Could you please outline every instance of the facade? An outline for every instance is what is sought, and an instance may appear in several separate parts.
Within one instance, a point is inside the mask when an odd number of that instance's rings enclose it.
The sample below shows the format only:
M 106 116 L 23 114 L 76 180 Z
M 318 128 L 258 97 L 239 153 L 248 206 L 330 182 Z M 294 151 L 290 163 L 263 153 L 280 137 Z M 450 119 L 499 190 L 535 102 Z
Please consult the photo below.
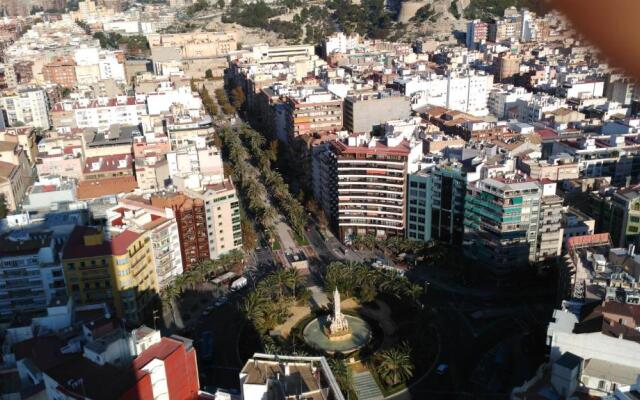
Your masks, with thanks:
M 62 242 L 54 237 L 50 231 L 34 232 L 15 231 L 0 235 L 0 321 L 6 323 L 18 316 L 27 317 L 40 314 L 45 311 L 48 305 L 55 300 L 66 298 L 66 291 L 62 267 L 59 257 L 59 250 Z
M 73 88 L 77 82 L 76 78 L 75 63 L 73 59 L 69 57 L 60 57 L 53 60 L 49 63 L 43 66 L 43 70 L 42 71 L 45 81 L 51 82 L 66 88 Z
M 343 123 L 346 130 L 356 133 L 370 132 L 376 126 L 382 125 L 389 120 L 394 120 L 405 119 L 411 116 L 411 107 L 409 98 L 398 95 L 392 95 L 381 92 L 372 92 L 370 93 L 362 93 L 355 95 L 346 97 L 344 101 L 344 110 Z
M 285 135 L 279 135 L 277 136 L 287 137 L 289 141 L 301 135 L 310 135 L 316 133 L 322 134 L 341 130 L 343 125 L 342 104 L 342 100 L 337 98 L 329 92 L 322 93 L 313 93 L 301 96 L 287 96 L 285 100 L 284 114 L 285 128 Z
M 467 183 L 467 178 L 461 164 L 453 164 L 451 165 L 441 165 L 436 167 L 432 173 L 433 179 L 433 188 L 431 218 L 431 238 L 449 243 L 458 245 L 462 243 L 464 228 L 464 205 Z
M 640 244 L 640 189 L 637 185 L 618 190 L 613 193 L 603 193 L 595 192 L 590 195 L 588 208 L 586 212 L 596 220 L 596 232 L 610 232 L 612 243 L 617 246 L 622 247 L 626 247 L 631 244 L 637 245 Z
M 465 212 L 464 221 L 465 229 L 464 240 L 471 242 L 464 250 L 470 257 L 484 262 L 496 276 L 505 276 L 516 269 L 560 254 L 562 239 L 561 218 L 562 200 L 555 195 L 555 183 L 542 183 L 516 175 L 511 178 L 493 178 L 483 179 L 469 185 L 465 202 Z
M 240 249 L 242 246 L 242 236 L 240 216 L 239 202 L 234 185 L 229 178 L 219 183 L 206 185 L 203 191 L 198 192 L 192 191 L 186 191 L 187 194 L 195 199 L 199 199 L 203 201 L 205 205 L 206 223 L 210 259 L 216 259 L 225 254 L 235 249 Z
M 140 321 L 144 309 L 158 293 L 159 287 L 153 256 L 152 244 L 148 233 L 141 234 L 127 230 L 108 239 L 102 230 L 96 228 L 77 226 L 71 235 L 63 251 L 64 272 L 68 295 L 79 304 L 88 304 L 98 302 L 105 302 L 113 306 L 117 315 L 131 321 Z
M 14 211 L 18 208 L 24 197 L 27 190 L 32 183 L 32 169 L 28 159 L 26 153 L 21 146 L 13 142 L 0 141 L 0 181 L 0 194 L 4 199 L 6 206 L 9 211 Z
M 210 253 L 205 206 L 205 201 L 198 198 L 192 198 L 184 194 L 170 193 L 160 193 L 151 197 L 151 205 L 156 207 L 172 209 L 175 215 L 178 231 L 181 253 L 181 257 L 183 261 L 183 270 L 187 271 L 192 268 L 200 262 L 211 260 Z
M 487 40 L 488 34 L 488 24 L 480 20 L 475 20 L 467 22 L 466 42 L 467 48 L 475 48 L 478 44 L 483 42 Z
M 377 237 L 396 236 L 404 236 L 405 222 L 406 198 L 405 194 L 408 165 L 411 148 L 407 140 L 391 146 L 381 144 L 367 145 L 358 143 L 353 136 L 347 143 L 335 141 L 328 143 L 326 151 L 315 154 L 314 194 L 327 215 L 328 219 L 337 230 L 341 240 L 347 241 L 354 236 L 372 235 Z
M 408 175 L 407 180 L 408 184 L 407 195 L 407 227 L 406 232 L 407 238 L 415 240 L 428 241 L 432 239 L 431 217 L 433 188 L 433 178 L 429 170 L 423 170 L 413 174 Z
M 187 32 L 189 33 L 166 34 L 152 34 L 148 35 L 149 45 L 152 48 L 162 47 L 175 48 L 179 49 L 182 58 L 195 58 L 224 57 L 231 51 L 235 51 L 237 47 L 236 39 L 234 34 L 221 32 Z
M 178 226 L 171 209 L 162 209 L 154 207 L 144 201 L 133 198 L 125 198 L 120 200 L 118 205 L 107 211 L 108 228 L 117 232 L 121 232 L 127 229 L 140 233 L 148 232 L 153 248 L 153 259 L 160 289 L 164 288 L 183 272 L 183 267 L 178 230 Z
M 34 87 L 22 87 L 15 91 L 3 92 L 0 98 L 0 108 L 5 110 L 8 122 L 10 126 L 14 126 L 19 123 L 21 123 L 45 130 L 50 128 L 47 100 L 46 94 L 44 90 Z

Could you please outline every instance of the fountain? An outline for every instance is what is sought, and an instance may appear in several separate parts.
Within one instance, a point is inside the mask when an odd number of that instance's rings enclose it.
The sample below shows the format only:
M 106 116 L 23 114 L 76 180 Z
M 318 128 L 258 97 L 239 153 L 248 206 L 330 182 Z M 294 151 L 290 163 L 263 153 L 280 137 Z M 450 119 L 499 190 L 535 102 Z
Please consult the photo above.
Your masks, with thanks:
M 334 311 L 333 315 L 328 317 L 326 321 L 330 324 L 326 328 L 326 334 L 330 340 L 342 340 L 346 339 L 351 336 L 351 330 L 348 321 L 344 315 L 341 311 L 341 307 L 340 294 L 337 288 L 334 291 Z
M 336 288 L 333 294 L 334 302 L 333 312 L 331 315 L 318 317 L 310 322 L 303 330 L 303 335 L 306 342 L 313 347 L 317 349 L 331 354 L 336 352 L 340 352 L 346 354 L 353 352 L 364 346 L 369 340 L 371 336 L 371 330 L 367 323 L 359 317 L 343 314 L 341 310 L 340 292 Z

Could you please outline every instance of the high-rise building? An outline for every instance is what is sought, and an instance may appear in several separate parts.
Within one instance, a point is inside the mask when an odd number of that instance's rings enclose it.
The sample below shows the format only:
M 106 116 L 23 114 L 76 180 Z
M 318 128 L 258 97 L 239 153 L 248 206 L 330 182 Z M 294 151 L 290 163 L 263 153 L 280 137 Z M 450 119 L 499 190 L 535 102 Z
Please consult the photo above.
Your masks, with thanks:
M 394 137 L 387 137 L 384 144 L 374 139 L 367 139 L 368 135 L 350 136 L 347 141 L 333 141 L 325 145 L 324 151 L 317 151 L 314 155 L 314 194 L 334 228 L 338 231 L 340 239 L 347 241 L 354 236 L 372 235 L 377 237 L 396 236 L 404 235 L 406 202 L 405 190 L 410 161 L 415 152 L 421 154 L 421 146 L 401 135 Z
M 107 232 L 97 228 L 78 226 L 74 230 L 66 244 L 63 251 L 64 274 L 68 293 L 79 305 L 98 302 L 106 302 L 114 307 L 117 315 L 132 321 L 140 321 L 144 309 L 158 293 L 159 289 L 150 236 L 146 232 L 141 234 L 130 230 L 126 230 L 109 238 Z
M 21 123 L 45 130 L 50 128 L 48 111 L 47 98 L 45 91 L 36 87 L 22 87 L 14 91 L 7 91 L 3 93 L 0 98 L 0 108 L 6 110 L 7 119 L 10 126 L 14 126 L 19 123 Z
M 407 211 L 406 234 L 409 239 L 428 241 L 432 239 L 431 217 L 433 188 L 433 178 L 429 170 L 423 169 L 413 174 L 409 174 L 407 178 L 408 185 L 407 194 Z
M 411 114 L 411 104 L 409 98 L 398 94 L 391 94 L 384 92 L 365 92 L 352 95 L 346 97 L 344 103 L 344 114 L 343 121 L 345 129 L 351 132 L 358 133 L 366 133 L 371 132 L 374 127 L 384 124 L 387 120 L 396 120 L 408 118 Z
M 153 251 L 153 259 L 155 264 L 159 287 L 164 288 L 183 272 L 183 268 L 177 224 L 171 209 L 161 209 L 154 207 L 148 202 L 141 198 L 131 196 L 127 198 L 120 199 L 119 204 L 106 212 L 108 229 L 118 232 L 128 229 L 140 233 L 148 232 L 152 243 Z
M 584 211 L 596 220 L 596 232 L 610 232 L 612 243 L 616 246 L 625 247 L 631 244 L 640 245 L 640 186 L 636 185 L 611 192 L 594 192 L 590 194 L 588 204 Z
M 467 23 L 466 42 L 467 48 L 474 48 L 480 43 L 487 40 L 488 34 L 488 24 L 480 20 L 474 20 Z
M 229 178 L 219 183 L 207 185 L 203 191 L 197 192 L 189 190 L 185 192 L 194 198 L 203 200 L 205 204 L 206 221 L 209 252 L 211 259 L 216 259 L 225 254 L 233 250 L 242 248 L 242 237 L 239 202 L 234 185 Z
M 498 277 L 507 275 L 520 267 L 559 255 L 562 242 L 562 229 L 560 225 L 562 205 L 561 199 L 555 195 L 555 182 L 539 182 L 517 175 L 512 177 L 489 178 L 480 180 L 469 185 L 465 200 L 464 239 L 472 243 L 464 249 L 467 255 L 482 262 Z
M 171 208 L 175 214 L 180 242 L 181 255 L 183 263 L 183 269 L 186 271 L 191 269 L 201 262 L 210 260 L 210 251 L 208 241 L 208 235 L 206 219 L 205 202 L 203 199 L 193 198 L 181 193 L 160 193 L 153 195 L 150 199 L 152 206 L 164 208 Z
M 161 193 L 151 197 L 151 202 L 153 206 L 173 209 L 178 226 L 184 270 L 189 270 L 200 262 L 218 258 L 223 255 L 242 246 L 242 236 L 239 203 L 234 185 L 231 180 L 226 179 L 219 183 L 206 185 L 201 191 L 186 190 L 182 193 Z
M 61 242 L 52 235 L 51 231 L 44 230 L 39 232 L 13 231 L 0 236 L 0 321 L 7 322 L 19 315 L 25 318 L 43 312 L 53 300 L 66 297 L 66 289 L 59 254 Z
M 463 237 L 464 205 L 467 182 L 467 175 L 463 168 L 462 164 L 456 163 L 438 165 L 432 168 L 423 170 L 408 176 L 409 187 L 407 197 L 408 201 L 407 218 L 407 238 L 419 240 L 437 240 L 452 244 L 461 245 Z

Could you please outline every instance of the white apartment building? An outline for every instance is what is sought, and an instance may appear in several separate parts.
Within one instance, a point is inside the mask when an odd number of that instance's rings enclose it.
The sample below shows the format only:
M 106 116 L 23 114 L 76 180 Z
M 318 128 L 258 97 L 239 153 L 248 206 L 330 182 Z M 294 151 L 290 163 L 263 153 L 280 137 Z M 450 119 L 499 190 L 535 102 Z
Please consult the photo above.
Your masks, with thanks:
M 493 76 L 482 73 L 469 72 L 453 73 L 446 76 L 433 74 L 418 78 L 411 78 L 399 82 L 405 95 L 412 98 L 412 105 L 414 109 L 428 105 L 439 106 L 454 110 L 465 112 L 475 116 L 485 116 L 490 112 L 487 108 L 489 93 L 493 85 Z
M 547 331 L 547 344 L 550 348 L 549 361 L 553 362 L 566 352 L 570 352 L 584 359 L 596 359 L 634 368 L 640 368 L 640 343 L 635 340 L 629 340 L 622 337 L 616 337 L 606 334 L 600 330 L 581 333 L 573 333 L 574 328 L 579 322 L 575 314 L 567 310 L 554 310 L 552 321 L 549 325 Z
M 201 115 L 202 101 L 198 94 L 191 91 L 191 87 L 185 86 L 176 88 L 172 88 L 166 81 L 156 93 L 149 93 L 147 96 L 147 107 L 149 115 L 158 115 L 170 112 L 172 107 L 180 107 L 183 113 L 187 113 L 192 117 L 197 118 Z
M 199 140 L 200 143 L 180 148 L 171 152 L 167 153 L 167 159 L 169 174 L 174 186 L 178 190 L 182 190 L 187 189 L 196 190 L 206 185 L 218 183 L 224 181 L 223 165 L 220 150 L 214 146 L 208 147 L 203 140 Z
M 205 210 L 207 221 L 207 232 L 210 255 L 211 259 L 216 259 L 232 250 L 242 248 L 242 236 L 240 216 L 239 202 L 234 185 L 230 179 L 225 179 L 224 181 L 206 186 L 203 191 L 184 190 L 185 194 L 193 198 L 200 199 L 205 202 Z
M 126 80 L 124 65 L 118 59 L 114 52 L 101 52 L 99 62 L 98 64 L 100 72 L 100 79 L 105 80 L 113 80 L 117 82 L 125 82 Z
M 522 100 L 527 101 L 531 100 L 533 93 L 529 92 L 523 87 L 516 87 L 512 85 L 498 85 L 489 93 L 488 102 L 488 108 L 490 113 L 500 119 L 506 119 L 508 110 L 516 106 L 519 99 Z
M 5 110 L 7 117 L 7 123 L 11 126 L 21 123 L 45 130 L 49 130 L 50 126 L 46 93 L 41 89 L 34 87 L 23 87 L 13 91 L 5 91 L 0 98 L 0 109 Z
M 113 125 L 131 126 L 140 124 L 142 116 L 147 114 L 146 105 L 144 96 L 131 97 L 123 96 L 119 96 L 115 98 L 107 98 L 103 97 L 95 99 L 91 99 L 65 100 L 54 105 L 51 111 L 51 116 L 54 126 L 59 127 L 107 129 Z
M 529 99 L 524 98 L 516 100 L 516 104 L 517 110 L 515 115 L 520 122 L 531 123 L 540 121 L 545 113 L 552 111 L 565 106 L 565 101 L 557 97 L 539 93 L 534 95 Z

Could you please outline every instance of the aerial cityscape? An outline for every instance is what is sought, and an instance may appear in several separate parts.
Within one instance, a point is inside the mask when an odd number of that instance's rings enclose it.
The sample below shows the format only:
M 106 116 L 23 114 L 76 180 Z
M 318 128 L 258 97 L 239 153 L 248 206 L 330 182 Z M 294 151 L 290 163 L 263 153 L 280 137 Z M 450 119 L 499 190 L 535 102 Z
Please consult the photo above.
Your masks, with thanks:
M 197 400 L 640 399 L 640 92 L 635 57 L 633 38 L 621 39 L 628 21 L 603 14 L 613 33 L 585 29 L 585 18 L 573 16 L 571 1 L 501 0 L 0 0 L 0 400 Z M 617 7 L 618 15 L 640 16 L 640 5 Z

